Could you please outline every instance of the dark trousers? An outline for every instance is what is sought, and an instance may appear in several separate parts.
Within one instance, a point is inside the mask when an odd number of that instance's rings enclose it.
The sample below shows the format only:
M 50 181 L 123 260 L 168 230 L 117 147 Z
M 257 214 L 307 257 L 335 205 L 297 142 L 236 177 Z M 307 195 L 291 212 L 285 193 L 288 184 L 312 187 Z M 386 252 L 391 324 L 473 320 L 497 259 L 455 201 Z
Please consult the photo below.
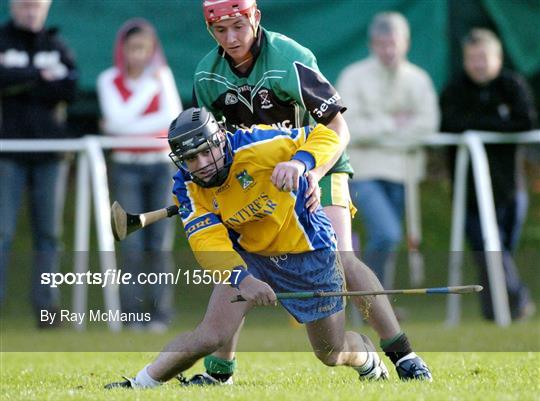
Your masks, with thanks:
M 112 163 L 111 170 L 112 191 L 115 197 L 126 210 L 131 213 L 140 213 L 163 208 L 171 203 L 172 193 L 172 178 L 173 172 L 171 163 L 167 162 L 147 165 Z M 130 235 L 120 243 L 120 257 L 118 267 L 124 271 L 132 273 L 134 278 L 141 273 L 165 273 L 172 272 L 173 262 L 172 257 L 173 223 L 172 219 L 164 219 Z M 173 289 L 171 284 L 154 284 L 143 285 L 134 283 L 122 286 L 120 290 L 122 310 L 127 313 L 142 313 L 149 308 L 153 320 L 168 322 L 172 315 Z
M 20 262 L 24 255 L 11 255 L 11 248 L 17 224 L 17 217 L 21 208 L 23 195 L 26 194 L 29 206 L 31 230 L 33 238 L 33 248 L 31 288 L 31 299 L 33 308 L 39 319 L 40 310 L 45 309 L 52 310 L 59 307 L 59 295 L 58 288 L 52 288 L 48 285 L 41 284 L 41 273 L 54 273 L 59 271 L 60 255 L 62 249 L 61 236 L 63 225 L 63 215 L 69 164 L 64 160 L 57 160 L 37 162 L 18 161 L 7 158 L 0 158 L 0 180 L 1 184 L 0 195 L 0 302 L 4 299 L 8 262 L 14 268 L 20 268 Z
M 512 319 L 517 317 L 522 309 L 529 301 L 529 291 L 521 280 L 512 254 L 516 248 L 526 212 L 527 206 L 527 194 L 523 192 L 506 202 L 500 202 L 496 209 L 497 222 L 501 244 L 502 258 L 506 283 Z M 474 253 L 475 259 L 479 267 L 479 283 L 485 288 L 480 294 L 482 312 L 485 318 L 493 320 L 494 316 L 485 255 L 484 250 L 484 245 L 478 210 L 474 208 L 470 208 L 467 213 L 466 230 L 467 236 Z

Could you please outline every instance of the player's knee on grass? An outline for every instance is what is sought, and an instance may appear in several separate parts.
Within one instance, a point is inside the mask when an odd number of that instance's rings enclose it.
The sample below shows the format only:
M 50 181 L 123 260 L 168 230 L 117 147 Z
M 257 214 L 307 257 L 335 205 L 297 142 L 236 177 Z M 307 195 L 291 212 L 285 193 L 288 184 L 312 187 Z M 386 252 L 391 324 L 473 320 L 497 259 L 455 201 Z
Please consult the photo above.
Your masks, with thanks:
M 341 365 L 341 352 L 337 351 L 332 352 L 324 351 L 314 351 L 315 355 L 321 362 L 327 366 L 332 367 Z
M 314 348 L 314 354 L 321 362 L 327 366 L 337 366 L 342 364 L 343 356 L 343 352 L 345 348 L 344 339 L 337 338 L 332 336 L 325 336 L 325 337 L 322 343 L 324 346 L 319 348 L 319 347 Z

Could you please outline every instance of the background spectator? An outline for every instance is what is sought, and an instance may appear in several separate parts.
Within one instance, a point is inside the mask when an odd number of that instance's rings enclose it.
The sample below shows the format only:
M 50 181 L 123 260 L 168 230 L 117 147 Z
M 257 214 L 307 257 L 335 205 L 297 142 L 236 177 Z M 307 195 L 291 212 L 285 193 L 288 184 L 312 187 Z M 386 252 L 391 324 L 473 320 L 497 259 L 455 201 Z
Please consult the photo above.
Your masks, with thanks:
M 154 28 L 146 20 L 133 19 L 126 22 L 118 32 L 114 52 L 114 65 L 99 75 L 97 85 L 98 96 L 103 118 L 103 129 L 106 134 L 125 137 L 166 137 L 169 124 L 181 110 L 181 104 L 172 73 L 167 64 Z M 111 179 L 114 197 L 133 214 L 161 208 L 169 204 L 171 195 L 173 168 L 168 157 L 168 145 L 165 139 L 156 141 L 156 149 L 115 149 L 112 154 Z M 133 234 L 121 242 L 121 268 L 135 275 L 143 271 L 159 272 L 172 271 L 171 253 L 173 236 L 171 221 L 163 220 Z M 148 327 L 154 331 L 164 331 L 171 317 L 172 307 L 172 287 L 164 284 L 148 286 L 149 295 L 145 297 L 145 287 L 133 284 L 121 287 L 122 311 L 129 313 L 142 313 L 145 309 L 144 299 L 148 300 L 152 319 Z M 140 323 L 134 323 L 131 329 L 142 329 Z
M 30 1 L 10 0 L 11 20 L 0 29 L 0 137 L 8 139 L 33 139 L 66 137 L 65 122 L 66 103 L 73 100 L 76 88 L 76 71 L 73 56 L 57 35 L 57 29 L 44 29 L 51 1 Z M 40 284 L 40 273 L 58 271 L 63 212 L 69 164 L 65 154 L 51 153 L 2 153 L 0 155 L 0 173 L 2 189 L 0 195 L 0 301 L 4 298 L 6 271 L 18 213 L 24 191 L 28 194 L 32 228 L 34 254 L 31 297 L 39 328 L 51 327 L 39 323 L 39 310 L 46 309 L 53 312 L 59 308 L 59 295 L 57 290 Z
M 511 133 L 530 130 L 535 126 L 537 118 L 530 89 L 522 77 L 516 73 L 503 69 L 503 53 L 500 41 L 491 31 L 484 29 L 473 29 L 463 40 L 463 72 L 445 88 L 441 97 L 442 122 L 441 127 L 442 132 L 462 133 L 467 130 L 479 130 Z M 512 318 L 517 319 L 526 317 L 534 313 L 534 305 L 530 299 L 528 290 L 521 280 L 511 253 L 516 249 L 520 231 L 525 218 L 527 206 L 527 198 L 519 149 L 516 144 L 486 145 L 493 189 L 506 281 L 510 304 Z M 484 256 L 484 246 L 472 174 L 469 169 L 466 227 L 467 236 L 480 268 L 480 284 L 484 286 L 484 290 L 480 295 L 483 315 L 487 319 L 494 319 L 486 262 Z M 455 160 L 455 150 L 451 155 L 452 173 Z
M 427 73 L 407 60 L 406 56 L 409 48 L 410 36 L 408 23 L 401 14 L 394 12 L 376 14 L 369 28 L 369 44 L 372 56 L 347 67 L 338 78 L 337 88 L 349 110 L 344 115 L 351 132 L 351 138 L 348 150 L 355 173 L 354 178 L 350 183 L 351 196 L 360 213 L 367 232 L 367 241 L 363 255 L 364 262 L 372 268 L 386 288 L 392 285 L 385 280 L 384 267 L 402 239 L 402 220 L 404 208 L 404 182 L 409 178 L 417 181 L 422 178 L 425 170 L 423 153 L 416 145 L 417 139 L 436 131 L 439 119 L 436 93 Z M 404 147 L 387 147 L 379 145 L 379 140 L 393 140 Z

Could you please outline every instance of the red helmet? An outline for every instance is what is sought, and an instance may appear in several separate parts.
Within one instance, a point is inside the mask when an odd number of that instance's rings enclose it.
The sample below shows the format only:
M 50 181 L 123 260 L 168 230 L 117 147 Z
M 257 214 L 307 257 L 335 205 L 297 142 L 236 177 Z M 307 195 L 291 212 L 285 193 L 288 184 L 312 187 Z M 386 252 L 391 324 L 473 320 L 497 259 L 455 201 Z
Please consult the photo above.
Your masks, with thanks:
M 256 0 L 205 0 L 203 4 L 203 10 L 206 22 L 209 25 L 219 21 L 240 16 L 245 15 L 251 20 L 251 19 L 257 9 Z

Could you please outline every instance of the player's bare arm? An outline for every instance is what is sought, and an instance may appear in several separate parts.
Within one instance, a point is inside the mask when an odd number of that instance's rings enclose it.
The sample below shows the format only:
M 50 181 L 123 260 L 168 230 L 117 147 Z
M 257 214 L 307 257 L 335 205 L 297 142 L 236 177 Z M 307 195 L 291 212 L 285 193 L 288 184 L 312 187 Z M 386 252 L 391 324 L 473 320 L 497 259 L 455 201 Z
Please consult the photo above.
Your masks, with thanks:
M 327 127 L 333 130 L 338 135 L 340 142 L 338 150 L 334 156 L 329 162 L 310 171 L 308 177 L 308 182 L 309 186 L 306 192 L 306 206 L 309 212 L 314 212 L 320 203 L 320 189 L 318 183 L 320 179 L 326 175 L 326 174 L 336 162 L 342 154 L 349 143 L 350 137 L 348 126 L 341 113 L 339 112 L 327 125 Z
M 350 133 L 346 122 L 340 111 L 335 116 L 326 126 L 337 134 L 339 138 L 339 145 L 338 149 L 336 153 L 329 162 L 316 168 L 312 170 L 312 173 L 317 182 L 325 175 L 336 162 L 342 154 L 346 148 L 350 140 Z

